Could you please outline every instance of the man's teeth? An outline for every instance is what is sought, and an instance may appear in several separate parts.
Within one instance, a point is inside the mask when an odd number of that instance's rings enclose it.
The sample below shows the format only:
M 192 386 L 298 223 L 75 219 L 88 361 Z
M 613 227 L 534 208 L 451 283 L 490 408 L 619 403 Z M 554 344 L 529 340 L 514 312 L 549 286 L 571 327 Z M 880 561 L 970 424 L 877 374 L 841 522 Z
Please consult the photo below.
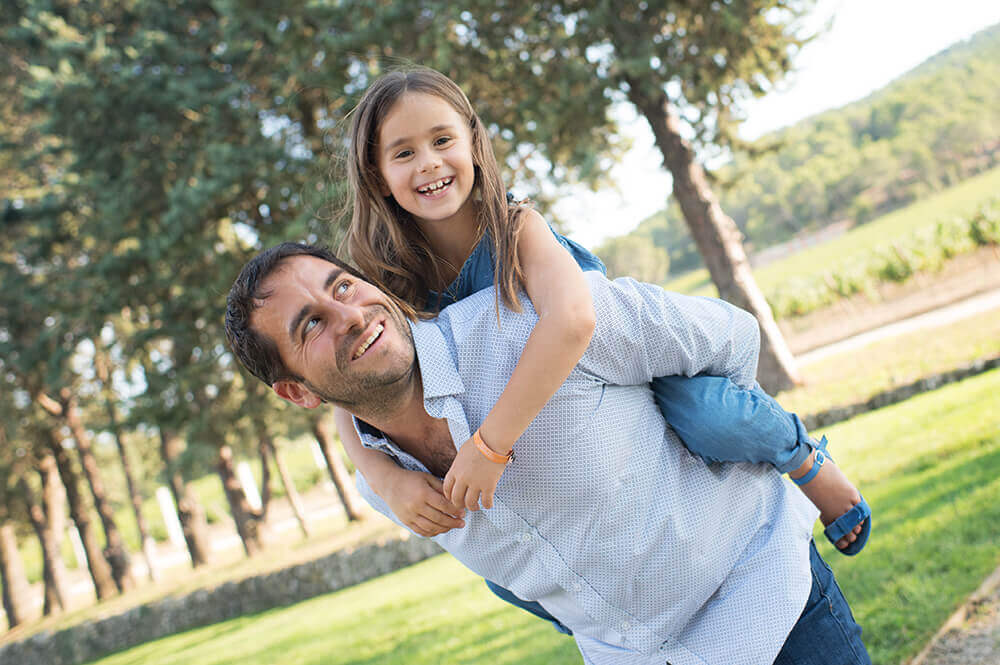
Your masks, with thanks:
M 432 193 L 444 188 L 452 182 L 453 178 L 444 178 L 419 188 L 417 189 L 421 193 Z
M 355 359 L 359 358 L 367 349 L 379 336 L 383 332 L 384 328 L 382 324 L 377 324 L 371 335 L 359 348 L 354 355 Z

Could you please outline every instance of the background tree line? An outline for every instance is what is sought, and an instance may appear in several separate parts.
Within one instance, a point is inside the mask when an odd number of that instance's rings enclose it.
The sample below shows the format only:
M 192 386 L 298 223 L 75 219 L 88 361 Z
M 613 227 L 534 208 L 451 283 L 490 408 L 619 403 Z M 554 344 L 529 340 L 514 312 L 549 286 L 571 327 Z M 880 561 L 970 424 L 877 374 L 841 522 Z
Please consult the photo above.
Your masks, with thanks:
M 987 29 L 943 51 L 863 100 L 817 115 L 733 150 L 731 161 L 716 172 L 721 203 L 756 251 L 787 240 L 799 232 L 812 231 L 842 220 L 862 223 L 1000 164 L 1000 24 Z M 701 257 L 685 228 L 680 211 L 673 205 L 643 221 L 632 234 L 658 249 L 646 248 L 642 251 L 658 259 L 642 259 L 642 264 L 661 266 L 667 253 L 670 274 L 681 274 L 702 265 Z M 629 254 L 621 254 L 622 243 L 643 244 L 614 237 L 597 250 L 613 270 L 625 275 L 629 269 Z
M 0 453 L 0 566 L 9 618 L 21 618 L 15 540 L 35 535 L 45 558 L 46 611 L 65 606 L 59 553 L 64 500 L 85 547 L 87 564 L 100 600 L 134 585 L 115 503 L 140 504 L 151 473 L 173 493 L 193 566 L 208 561 L 204 509 L 190 487 L 191 479 L 217 472 L 248 555 L 260 548 L 258 527 L 268 512 L 251 508 L 232 470 L 234 456 L 260 456 L 267 499 L 276 438 L 309 432 L 321 441 L 336 485 L 343 488 L 345 475 L 326 420 L 283 405 L 236 366 L 223 341 L 221 317 L 225 294 L 239 267 L 257 250 L 283 239 L 335 242 L 342 228 L 332 223 L 340 199 L 337 155 L 344 142 L 343 120 L 364 88 L 387 67 L 411 61 L 438 68 L 459 82 L 489 126 L 511 187 L 530 194 L 542 210 L 570 184 L 599 185 L 622 148 L 610 112 L 615 104 L 632 104 L 647 118 L 674 179 L 674 193 L 722 295 L 757 314 L 765 330 L 761 381 L 777 389 L 793 379 L 794 367 L 752 278 L 736 227 L 719 206 L 698 159 L 700 149 L 731 146 L 741 101 L 764 92 L 787 71 L 797 48 L 808 38 L 797 26 L 810 1 L 591 3 L 416 3 L 363 1 L 336 3 L 164 2 L 12 0 L 0 20 L 5 56 L 0 62 L 0 176 L 5 184 L 0 215 L 0 370 L 4 393 Z M 126 473 L 128 497 L 110 494 L 97 448 L 112 440 Z M 134 510 L 143 542 L 142 514 Z

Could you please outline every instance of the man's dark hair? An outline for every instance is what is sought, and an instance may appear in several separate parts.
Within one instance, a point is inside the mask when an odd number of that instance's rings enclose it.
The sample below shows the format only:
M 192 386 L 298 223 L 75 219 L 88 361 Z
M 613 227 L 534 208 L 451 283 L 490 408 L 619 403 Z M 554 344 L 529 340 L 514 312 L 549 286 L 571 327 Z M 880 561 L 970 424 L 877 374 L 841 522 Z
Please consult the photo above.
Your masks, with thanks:
M 327 247 L 287 242 L 262 251 L 244 266 L 228 294 L 225 318 L 226 337 L 237 359 L 251 373 L 269 386 L 280 380 L 303 380 L 291 372 L 283 362 L 275 341 L 251 328 L 250 319 L 252 314 L 271 293 L 262 290 L 262 284 L 279 266 L 286 259 L 296 256 L 312 256 L 328 261 L 360 279 L 365 279 L 357 271 L 343 262 Z

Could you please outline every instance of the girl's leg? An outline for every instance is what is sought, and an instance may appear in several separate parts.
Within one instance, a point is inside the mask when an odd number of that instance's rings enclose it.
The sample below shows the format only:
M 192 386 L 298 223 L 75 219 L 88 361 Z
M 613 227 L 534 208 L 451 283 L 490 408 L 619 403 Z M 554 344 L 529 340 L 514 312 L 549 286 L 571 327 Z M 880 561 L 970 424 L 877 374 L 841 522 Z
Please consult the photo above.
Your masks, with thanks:
M 652 387 L 657 403 L 667 421 L 689 449 L 709 462 L 718 461 L 768 463 L 794 479 L 807 477 L 807 482 L 799 487 L 820 510 L 822 523 L 828 526 L 861 502 L 861 496 L 839 468 L 831 463 L 820 466 L 812 477 L 807 476 L 819 459 L 823 459 L 822 449 L 825 444 L 812 440 L 799 416 L 786 411 L 757 385 L 750 389 L 741 388 L 728 379 L 714 376 L 670 376 L 653 379 Z M 835 543 L 839 549 L 849 548 L 863 531 L 859 523 Z
M 772 464 L 782 473 L 794 472 L 805 462 L 817 444 L 812 440 L 798 416 L 787 412 L 756 384 L 751 390 L 741 388 L 728 379 L 714 376 L 667 376 L 654 379 L 652 386 L 657 403 L 667 421 L 689 449 L 707 461 L 741 461 Z

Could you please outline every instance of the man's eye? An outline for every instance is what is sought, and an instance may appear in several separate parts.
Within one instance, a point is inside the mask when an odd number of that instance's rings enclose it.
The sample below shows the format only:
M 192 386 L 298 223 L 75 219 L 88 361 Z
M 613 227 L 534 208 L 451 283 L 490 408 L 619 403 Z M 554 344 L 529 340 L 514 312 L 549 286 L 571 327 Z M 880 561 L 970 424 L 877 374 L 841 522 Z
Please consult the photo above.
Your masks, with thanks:
M 334 287 L 334 291 L 337 296 L 341 296 L 347 294 L 350 290 L 350 282 L 344 281 L 339 283 Z
M 319 319 L 316 317 L 312 317 L 314 318 L 309 319 L 304 326 L 303 330 L 303 334 L 307 334 L 313 329 L 315 325 L 318 325 Z

